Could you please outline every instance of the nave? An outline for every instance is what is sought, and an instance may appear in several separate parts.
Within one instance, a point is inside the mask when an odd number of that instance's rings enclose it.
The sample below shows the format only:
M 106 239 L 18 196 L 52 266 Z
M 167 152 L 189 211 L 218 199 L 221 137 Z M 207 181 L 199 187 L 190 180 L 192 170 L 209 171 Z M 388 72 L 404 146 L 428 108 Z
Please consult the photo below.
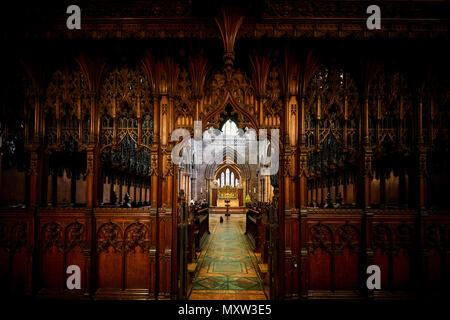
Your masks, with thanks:
M 250 248 L 245 235 L 245 214 L 232 214 L 228 219 L 224 215 L 214 214 L 210 214 L 210 234 L 205 248 L 201 253 L 198 260 L 200 266 L 193 282 L 189 299 L 194 300 L 265 300 L 268 293 L 264 285 L 257 272 L 258 256 L 254 254 Z M 223 223 L 220 223 L 220 216 L 224 217 Z

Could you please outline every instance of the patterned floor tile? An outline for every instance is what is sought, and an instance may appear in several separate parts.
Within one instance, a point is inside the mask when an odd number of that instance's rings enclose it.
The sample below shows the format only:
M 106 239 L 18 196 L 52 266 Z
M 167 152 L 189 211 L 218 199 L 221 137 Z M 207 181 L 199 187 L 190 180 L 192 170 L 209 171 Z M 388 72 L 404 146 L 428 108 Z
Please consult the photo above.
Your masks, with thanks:
M 218 217 L 211 215 L 210 220 L 210 230 L 212 231 L 205 250 L 201 253 L 199 261 L 200 268 L 193 282 L 190 298 L 195 300 L 204 299 L 212 300 L 216 299 L 251 299 L 264 300 L 266 297 L 261 281 L 257 274 L 252 257 L 244 238 L 245 220 L 245 216 L 241 215 L 233 216 L 222 223 L 218 223 Z

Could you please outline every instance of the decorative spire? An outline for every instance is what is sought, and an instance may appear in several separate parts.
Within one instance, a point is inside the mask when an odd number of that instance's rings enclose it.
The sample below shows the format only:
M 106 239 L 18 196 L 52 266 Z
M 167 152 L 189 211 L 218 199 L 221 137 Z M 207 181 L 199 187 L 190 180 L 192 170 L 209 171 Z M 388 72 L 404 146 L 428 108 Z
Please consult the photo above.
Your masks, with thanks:
M 260 97 L 265 95 L 266 91 L 266 84 L 270 69 L 270 54 L 263 55 L 259 55 L 256 53 L 250 56 L 250 61 L 252 66 L 253 78 L 253 83 L 255 90 L 256 95 Z
M 234 46 L 238 31 L 243 21 L 244 17 L 236 13 L 232 13 L 228 11 L 224 8 L 222 8 L 222 18 L 215 17 L 215 20 L 220 30 L 224 46 L 224 54 L 223 58 L 224 60 L 225 68 L 229 69 L 233 66 L 234 60 Z
M 203 56 L 205 55 L 201 54 L 189 60 L 189 69 L 192 82 L 192 88 L 195 98 L 198 99 L 202 97 L 205 83 L 209 68 L 208 60 Z

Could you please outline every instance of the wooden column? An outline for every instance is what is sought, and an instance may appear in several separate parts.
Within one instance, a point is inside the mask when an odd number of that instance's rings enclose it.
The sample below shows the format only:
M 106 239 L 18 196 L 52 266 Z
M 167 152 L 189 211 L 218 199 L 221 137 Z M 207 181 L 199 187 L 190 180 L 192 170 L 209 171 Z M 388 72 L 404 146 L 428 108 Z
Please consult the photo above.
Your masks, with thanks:
M 159 167 L 158 158 L 157 146 L 156 150 L 152 150 L 151 155 L 151 169 L 150 173 L 151 187 L 151 196 L 150 205 L 153 207 L 158 207 L 158 188 L 159 180 L 158 178 L 159 174 L 158 165 Z M 142 183 L 141 185 L 141 199 L 142 197 Z
M 417 108 L 417 131 L 418 135 L 417 138 L 417 145 L 419 153 L 418 158 L 418 193 L 419 193 L 418 206 L 421 209 L 425 209 L 427 198 L 426 200 L 427 183 L 426 179 L 427 171 L 427 157 L 426 150 L 424 147 L 423 124 L 423 102 L 422 97 L 420 97 Z
M 86 206 L 90 208 L 94 206 L 94 152 L 93 148 L 87 151 L 87 164 L 86 185 Z
M 299 110 L 298 123 L 299 131 L 299 135 L 298 146 L 299 144 L 298 153 L 298 166 L 299 164 L 298 173 L 298 178 L 297 201 L 298 207 L 301 209 L 306 208 L 307 204 L 307 179 L 306 175 L 307 171 L 307 151 L 305 147 L 305 98 L 303 93 L 299 101 L 301 101 Z M 312 196 L 315 188 L 311 188 L 311 202 L 313 198 L 316 199 L 316 195 Z
M 284 161 L 283 175 L 284 189 L 284 197 L 285 207 L 286 209 L 291 208 L 290 199 L 290 171 L 290 156 L 289 154 L 285 154 L 283 155 Z
M 37 151 L 35 150 L 30 153 L 30 158 L 29 181 L 29 198 L 28 203 L 30 207 L 34 207 L 34 206 L 38 205 L 39 183 L 38 184 L 39 174 L 39 155 Z
M 300 153 L 299 172 L 299 181 L 298 192 L 297 197 L 299 198 L 298 200 L 299 208 L 302 209 L 306 208 L 307 204 L 307 183 L 306 170 L 307 172 L 306 163 L 307 155 L 305 151 L 304 150 Z
M 357 189 L 359 193 L 358 197 L 360 205 L 364 208 L 370 207 L 371 197 L 372 164 L 372 154 L 369 143 L 369 121 L 368 98 L 369 97 L 365 96 L 363 102 L 363 112 L 360 113 L 362 118 L 360 122 L 362 125 L 360 133 L 362 144 L 361 149 L 361 156 L 360 163 L 358 184 Z

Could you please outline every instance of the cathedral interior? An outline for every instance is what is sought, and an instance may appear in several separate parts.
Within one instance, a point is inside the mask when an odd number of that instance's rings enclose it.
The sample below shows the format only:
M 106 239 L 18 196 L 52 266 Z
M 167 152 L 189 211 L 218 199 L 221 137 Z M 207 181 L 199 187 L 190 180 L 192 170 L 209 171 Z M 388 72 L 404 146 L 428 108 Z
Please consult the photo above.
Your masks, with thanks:
M 81 10 L 81 28 L 69 28 L 68 0 L 51 5 L 35 3 L 23 9 L 20 1 L 2 15 L 2 78 L 0 106 L 0 292 L 1 296 L 80 300 L 170 300 L 174 299 L 225 300 L 329 300 L 340 299 L 371 300 L 412 299 L 447 296 L 450 283 L 450 139 L 450 52 L 449 47 L 450 3 L 446 1 L 376 1 L 381 9 L 381 29 L 368 29 L 368 1 L 299 0 L 231 1 L 81 1 L 76 1 Z M 369 266 L 377 266 L 380 278 L 375 288 L 368 286 Z M 205 141 L 210 138 L 215 160 L 206 162 Z M 67 278 L 74 265 L 81 278 L 71 286 Z M 194 137 L 200 137 L 200 151 Z

